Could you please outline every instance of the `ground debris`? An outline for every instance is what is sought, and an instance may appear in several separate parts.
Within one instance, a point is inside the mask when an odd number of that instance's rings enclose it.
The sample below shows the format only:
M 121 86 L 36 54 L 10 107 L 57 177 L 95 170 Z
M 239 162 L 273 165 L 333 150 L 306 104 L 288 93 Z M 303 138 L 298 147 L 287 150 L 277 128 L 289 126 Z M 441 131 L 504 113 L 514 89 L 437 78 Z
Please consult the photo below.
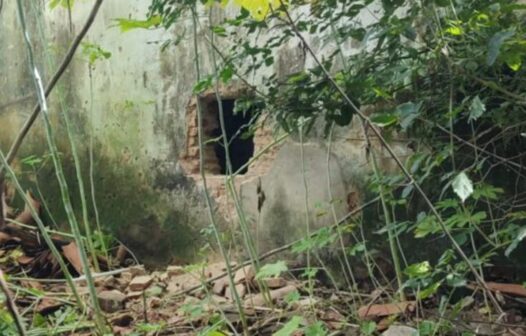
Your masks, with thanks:
M 79 250 L 75 242 L 72 242 L 67 245 L 63 246 L 62 247 L 62 251 L 64 255 L 64 256 L 71 264 L 74 267 L 78 274 L 84 274 L 81 259 L 79 254 Z
M 242 334 L 241 315 L 238 311 L 229 280 L 224 271 L 224 262 L 188 267 L 172 266 L 165 270 L 152 272 L 140 267 L 132 267 L 110 275 L 95 277 L 98 300 L 115 335 L 143 334 L 148 335 L 195 335 L 203 333 L 220 319 L 224 321 L 221 332 L 227 336 L 233 327 L 237 333 Z M 419 311 L 415 313 L 417 301 L 393 302 L 388 287 L 360 293 L 337 290 L 315 281 L 312 293 L 307 282 L 292 278 L 289 274 L 256 280 L 255 273 L 250 265 L 234 272 L 234 285 L 243 306 L 243 311 L 251 334 L 269 336 L 273 335 L 295 318 L 301 318 L 300 329 L 289 335 L 305 335 L 306 328 L 317 324 L 330 335 L 359 335 L 364 322 L 373 328 L 375 335 L 396 336 L 412 336 L 423 316 L 433 316 L 436 312 L 436 303 L 432 300 L 418 303 Z M 29 278 L 18 281 L 19 287 L 29 289 L 43 299 L 36 299 L 31 296 L 22 296 L 16 300 L 19 307 L 29 307 L 35 303 L 35 312 L 47 316 L 74 309 L 71 301 L 71 292 L 65 283 L 41 282 Z M 470 306 L 462 305 L 465 310 L 458 318 L 458 330 L 486 334 L 490 331 L 508 335 L 521 335 L 520 325 L 524 322 L 521 309 L 510 310 L 506 319 L 500 322 L 518 327 L 511 328 L 499 327 L 475 321 L 484 320 L 483 301 L 476 296 L 469 296 Z M 77 290 L 84 299 L 89 299 L 86 283 L 77 281 Z M 40 256 L 42 264 L 50 267 L 48 252 Z M 76 335 L 89 335 L 91 330 Z M 18 261 L 22 255 L 16 255 L 14 259 Z
M 487 286 L 489 290 L 504 293 L 502 294 L 507 294 L 517 296 L 526 297 L 526 287 L 522 285 L 516 284 L 499 283 L 493 282 L 487 282 L 486 285 Z
M 97 295 L 101 309 L 106 312 L 111 313 L 124 309 L 124 303 L 127 297 L 126 295 L 121 292 L 117 290 L 106 290 L 98 293 Z
M 411 327 L 398 325 L 391 325 L 387 330 L 382 333 L 382 336 L 417 336 L 419 332 L 415 329 Z
M 149 287 L 153 281 L 153 277 L 146 275 L 140 275 L 142 276 L 137 276 L 133 278 L 129 285 L 129 287 L 131 291 L 142 291 Z
M 364 306 L 358 309 L 358 314 L 360 318 L 366 318 L 381 317 L 402 314 L 409 312 L 414 310 L 416 303 L 415 301 L 406 301 L 404 302 L 393 303 L 381 304 L 375 304 Z

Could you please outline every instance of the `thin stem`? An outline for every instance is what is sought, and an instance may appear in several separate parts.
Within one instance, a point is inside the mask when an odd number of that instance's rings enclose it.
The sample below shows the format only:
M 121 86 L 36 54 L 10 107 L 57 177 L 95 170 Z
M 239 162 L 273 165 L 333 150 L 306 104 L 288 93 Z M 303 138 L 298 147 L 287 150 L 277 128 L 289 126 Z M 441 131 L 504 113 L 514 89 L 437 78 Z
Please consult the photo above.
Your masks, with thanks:
M 106 330 L 105 322 L 100 309 L 96 291 L 93 279 L 91 275 L 91 271 L 83 240 L 79 228 L 73 209 L 70 198 L 67 182 L 60 161 L 59 153 L 54 140 L 54 135 L 50 120 L 46 97 L 39 71 L 35 64 L 32 47 L 28 32 L 26 26 L 24 13 L 21 0 L 17 0 L 18 10 L 19 17 L 28 53 L 30 68 L 32 73 L 39 102 L 43 117 L 49 149 L 52 157 L 65 211 L 76 242 L 89 290 L 95 315 L 95 320 L 99 333 L 104 334 Z
M 99 241 L 104 254 L 106 259 L 110 261 L 106 243 L 102 234 L 102 231 L 97 202 L 96 195 L 94 176 L 95 176 L 94 171 L 94 108 L 93 110 L 94 102 L 93 75 L 91 65 L 88 65 L 89 76 L 90 92 L 90 115 L 89 148 L 89 174 L 90 188 L 91 198 L 97 229 L 99 233 L 100 237 Z
M 212 225 L 213 232 L 219 248 L 221 255 L 224 260 L 230 288 L 233 292 L 235 300 L 243 327 L 244 335 L 248 336 L 248 325 L 240 297 L 235 288 L 233 273 L 229 258 L 221 240 L 221 236 L 219 230 L 213 211 L 213 207 L 207 186 L 205 170 L 204 169 L 204 159 L 203 154 L 204 150 L 203 139 L 202 114 L 201 102 L 199 98 L 197 98 L 197 111 L 198 133 L 199 159 L 199 167 L 200 173 L 203 183 L 204 192 L 210 221 Z M 195 7 L 192 7 L 194 44 L 194 49 L 195 65 L 198 82 L 200 79 L 200 70 L 199 55 L 197 37 L 197 15 Z
M 331 165 L 331 159 L 333 139 L 334 123 L 332 123 L 329 132 L 328 140 L 327 159 L 327 188 L 329 195 L 329 202 L 334 223 L 338 221 L 335 204 L 335 201 L 332 188 L 332 177 L 330 163 Z M 343 236 L 341 230 L 337 229 L 338 238 L 342 254 L 343 254 L 344 264 L 347 272 L 343 272 L 345 279 L 351 290 L 351 292 L 358 289 L 357 283 L 351 265 L 347 252 Z M 361 298 L 359 295 L 358 298 L 361 302 Z M 352 299 L 355 300 L 353 295 Z
M 95 271 L 100 272 L 100 269 L 96 252 L 94 246 L 88 218 L 88 210 L 87 201 L 84 184 L 84 179 L 82 175 L 81 162 L 78 153 L 74 135 L 73 133 L 69 116 L 70 111 L 66 105 L 62 94 L 59 88 L 57 93 L 59 97 L 58 99 L 65 124 L 68 138 L 71 148 L 71 152 L 73 159 L 79 191 L 85 235 L 87 239 L 87 245 L 93 261 Z M 39 30 L 42 40 L 45 41 L 44 30 L 40 21 L 38 19 L 39 26 Z M 53 65 L 50 55 L 46 51 L 47 60 L 50 67 Z M 68 10 L 71 10 L 70 4 L 68 1 Z
M 301 172 L 302 172 L 302 179 L 304 191 L 304 203 L 305 221 L 306 237 L 311 237 L 311 230 L 309 208 L 309 193 L 308 184 L 306 176 L 305 158 L 304 149 L 303 129 L 303 125 L 300 120 L 299 130 L 300 146 Z M 311 251 L 309 248 L 307 251 L 307 264 L 308 286 L 308 292 L 310 297 L 312 298 L 314 289 L 314 285 L 313 278 L 311 270 Z
M 84 228 L 84 232 L 86 236 L 86 242 L 87 248 L 91 255 L 94 267 L 96 272 L 100 272 L 97 255 L 93 243 L 91 229 L 88 217 L 88 209 L 86 200 L 87 200 L 85 191 L 84 180 L 82 176 L 82 171 L 80 161 L 77 150 L 77 146 L 76 146 L 73 133 L 71 128 L 71 124 L 66 109 L 63 109 L 62 112 L 70 145 L 72 155 L 76 174 L 77 183 L 79 190 L 79 194 L 81 206 L 82 218 Z
M 26 330 L 23 323 L 22 319 L 12 298 L 10 291 L 6 282 L 4 278 L 4 274 L 0 268 L 0 286 L 6 298 L 6 305 L 14 320 L 19 333 L 22 336 L 26 336 L 27 334 Z
M 381 180 L 381 176 L 379 168 L 377 162 L 375 153 L 373 148 L 370 148 L 371 158 L 371 162 L 376 180 L 378 181 L 381 204 L 383 213 L 384 213 L 385 223 L 387 228 L 388 238 L 390 249 L 391 255 L 395 269 L 397 284 L 398 286 L 399 298 L 401 301 L 405 301 L 405 294 L 403 290 L 403 275 L 401 267 L 400 259 L 398 251 L 398 247 L 396 243 L 396 232 L 391 219 L 390 212 L 388 208 L 386 198 L 388 194 Z

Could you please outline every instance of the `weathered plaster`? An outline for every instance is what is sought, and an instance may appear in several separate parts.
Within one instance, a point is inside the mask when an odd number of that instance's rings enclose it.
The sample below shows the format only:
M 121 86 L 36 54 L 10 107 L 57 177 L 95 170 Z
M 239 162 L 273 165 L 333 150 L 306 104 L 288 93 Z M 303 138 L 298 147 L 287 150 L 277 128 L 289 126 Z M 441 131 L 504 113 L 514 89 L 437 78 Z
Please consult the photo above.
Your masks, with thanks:
M 88 181 L 88 147 L 90 134 L 94 136 L 95 170 L 95 189 L 103 225 L 136 250 L 140 257 L 167 263 L 171 257 L 189 260 L 195 255 L 199 230 L 209 224 L 204 208 L 194 187 L 201 183 L 194 170 L 185 172 L 180 161 L 190 146 L 188 132 L 192 126 L 188 108 L 196 78 L 191 20 L 180 22 L 169 32 L 162 30 L 137 30 L 123 34 L 115 26 L 115 18 L 143 18 L 148 9 L 149 1 L 105 1 L 86 39 L 112 53 L 111 59 L 96 62 L 90 81 L 87 61 L 79 50 L 58 88 L 50 97 L 50 104 L 64 165 L 73 196 L 77 195 L 75 173 L 60 113 L 67 112 L 75 126 L 75 139 L 82 162 L 84 182 Z M 250 168 L 247 176 L 236 181 L 254 230 L 257 224 L 261 249 L 267 249 L 305 234 L 304 193 L 297 140 L 289 140 L 287 145 L 264 157 Z M 91 2 L 76 1 L 72 11 L 73 31 L 69 31 L 66 9 L 49 10 L 44 1 L 35 1 L 42 13 L 27 14 L 31 21 L 30 31 L 45 80 L 55 69 L 47 64 L 46 57 L 56 64 L 61 58 L 72 39 L 82 26 L 91 8 Z M 336 129 L 330 157 L 332 200 L 339 215 L 345 214 L 348 194 L 357 191 L 369 166 L 365 156 L 363 136 L 356 121 L 351 128 Z M 14 2 L 5 2 L 0 21 L 0 65 L 0 106 L 13 99 L 32 94 L 34 89 L 26 64 L 26 51 L 19 31 Z M 326 179 L 327 141 L 315 133 L 305 145 L 306 165 L 309 194 L 309 216 L 314 228 L 333 222 L 330 216 L 318 216 L 320 207 L 325 210 L 330 201 Z M 280 78 L 315 64 L 313 58 L 307 55 L 296 39 L 277 49 L 274 67 L 263 68 L 248 80 L 259 86 L 275 71 Z M 0 110 L 0 147 L 5 152 L 35 102 L 32 98 Z M 48 161 L 38 174 L 39 186 L 60 225 L 65 222 L 51 165 Z M 37 123 L 20 152 L 19 159 L 31 155 L 41 156 L 47 152 L 42 127 Z M 201 30 L 197 39 L 202 76 L 210 74 L 213 69 L 209 55 L 210 48 Z M 215 202 L 220 207 L 228 205 L 223 176 L 209 176 Z M 308 37 L 316 53 L 330 52 L 336 47 L 333 42 Z M 262 148 L 273 140 L 272 125 L 258 131 L 256 147 Z M 262 184 L 267 200 L 260 210 L 257 205 L 257 183 Z M 182 42 L 161 52 L 160 46 L 167 38 L 178 38 L 182 35 Z M 234 13 L 238 10 L 230 6 L 225 12 L 215 11 L 212 21 Z M 352 53 L 360 45 L 343 45 L 345 53 Z M 35 183 L 26 178 L 26 185 L 35 189 Z M 404 154 L 404 146 L 401 142 L 396 149 Z M 73 197 L 78 212 L 80 204 L 78 197 Z M 27 167 L 17 163 L 19 171 L 27 171 Z M 235 91 L 241 89 L 241 85 L 233 83 Z M 392 165 L 386 159 L 382 166 Z M 47 41 L 44 47 L 37 41 Z M 93 119 L 93 134 L 89 126 Z

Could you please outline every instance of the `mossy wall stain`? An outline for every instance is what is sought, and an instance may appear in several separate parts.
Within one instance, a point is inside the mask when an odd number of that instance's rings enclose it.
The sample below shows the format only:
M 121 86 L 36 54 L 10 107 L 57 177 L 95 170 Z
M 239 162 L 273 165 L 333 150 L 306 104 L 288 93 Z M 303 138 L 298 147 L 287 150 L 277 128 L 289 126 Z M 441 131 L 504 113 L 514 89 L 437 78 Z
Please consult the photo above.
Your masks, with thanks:
M 185 262 L 193 261 L 197 253 L 197 248 L 203 245 L 203 238 L 198 231 L 208 224 L 204 205 L 183 177 L 179 179 L 180 185 L 172 185 L 172 192 L 154 187 L 155 181 L 139 167 L 126 162 L 126 158 L 111 158 L 96 153 L 94 163 L 94 178 L 95 196 L 102 226 L 106 230 L 112 233 L 135 252 L 139 259 L 148 265 L 160 265 L 169 263 L 173 259 Z M 22 185 L 36 195 L 42 194 L 50 212 L 43 215 L 46 223 L 51 224 L 50 213 L 63 231 L 69 229 L 53 165 L 47 154 L 46 142 L 42 141 L 31 146 L 25 146 L 15 167 Z M 77 218 L 81 222 L 81 202 L 74 163 L 67 145 L 61 141 L 59 148 L 72 202 Z M 86 191 L 91 227 L 95 227 L 95 215 L 91 200 L 89 177 L 88 149 L 83 145 L 79 151 L 84 185 Z M 31 155 L 39 156 L 44 159 L 43 163 L 33 167 L 25 164 L 23 158 Z M 16 206 L 22 208 L 21 200 L 17 199 Z M 6 141 L 2 138 L 0 145 L 5 148 Z M 99 142 L 94 147 L 99 149 L 103 147 Z

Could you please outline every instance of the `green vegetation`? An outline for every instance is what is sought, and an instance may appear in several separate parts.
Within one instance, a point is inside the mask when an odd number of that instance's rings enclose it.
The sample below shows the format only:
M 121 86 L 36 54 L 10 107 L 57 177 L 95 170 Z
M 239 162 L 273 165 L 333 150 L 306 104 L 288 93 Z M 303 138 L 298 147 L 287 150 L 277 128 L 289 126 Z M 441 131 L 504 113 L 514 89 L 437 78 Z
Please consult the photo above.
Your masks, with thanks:
M 314 309 L 315 280 L 324 276 L 334 292 L 349 291 L 347 324 L 355 326 L 362 335 L 376 335 L 380 322 L 361 319 L 357 308 L 362 304 L 361 288 L 374 288 L 399 303 L 414 298 L 417 308 L 433 300 L 437 315 L 418 318 L 418 335 L 447 335 L 455 331 L 454 320 L 473 303 L 473 295 L 463 295 L 465 287 L 481 289 L 484 305 L 483 313 L 491 321 L 502 313 L 501 300 L 486 284 L 494 263 L 507 263 L 516 268 L 515 283 L 525 283 L 524 244 L 526 237 L 526 178 L 523 171 L 526 147 L 526 93 L 524 61 L 526 57 L 526 5 L 507 0 L 334 0 L 244 1 L 152 0 L 146 20 L 115 19 L 122 32 L 138 29 L 171 29 L 182 20 L 192 21 L 191 41 L 179 37 L 162 45 L 163 50 L 183 41 L 192 43 L 196 78 L 193 93 L 214 92 L 219 106 L 220 141 L 226 149 L 225 190 L 234 204 L 242 249 L 254 271 L 254 280 L 271 309 L 285 309 L 272 304 L 271 292 L 264 281 L 291 273 L 307 283 L 309 315 L 284 314 L 277 320 L 283 322 L 272 335 L 329 335 L 328 328 Z M 370 171 L 363 214 L 339 220 L 332 204 L 333 226 L 314 231 L 309 219 L 308 182 L 304 180 L 306 237 L 282 248 L 307 261 L 298 271 L 282 260 L 263 262 L 269 255 L 259 255 L 235 181 L 237 173 L 232 167 L 219 87 L 237 80 L 252 88 L 250 95 L 237 102 L 237 112 L 271 117 L 282 130 L 304 145 L 304 140 L 317 132 L 331 145 L 335 130 L 345 130 L 356 124 L 361 127 Z M 70 305 L 45 318 L 35 314 L 33 321 L 23 321 L 30 335 L 65 333 L 92 327 L 101 335 L 108 333 L 107 323 L 100 308 L 91 267 L 99 272 L 98 255 L 108 258 L 111 239 L 103 230 L 115 210 L 139 218 L 142 212 L 135 199 L 118 210 L 100 204 L 94 172 L 108 163 L 94 160 L 93 110 L 90 106 L 89 183 L 77 151 L 75 131 L 62 101 L 62 110 L 72 162 L 59 151 L 48 110 L 46 96 L 32 52 L 31 40 L 26 43 L 45 129 L 49 154 L 28 156 L 21 162 L 35 173 L 39 195 L 38 171 L 51 159 L 70 232 L 77 246 L 89 293 L 88 311 L 50 234 L 26 195 L 2 150 L 0 166 L 23 199 L 61 268 L 78 307 Z M 204 186 L 205 214 L 202 203 L 184 190 L 177 196 L 176 213 L 155 220 L 162 237 L 165 222 L 178 223 L 185 227 L 209 222 L 208 233 L 216 245 L 205 245 L 201 252 L 217 247 L 224 262 L 239 324 L 232 325 L 223 309 L 210 315 L 206 308 L 213 304 L 207 276 L 200 279 L 203 291 L 201 300 L 184 303 L 177 312 L 187 320 L 206 319 L 206 328 L 194 331 L 200 335 L 249 334 L 249 318 L 235 282 L 235 267 L 231 265 L 226 237 L 207 186 L 202 154 L 199 169 Z M 281 46 L 288 43 L 298 43 L 308 66 L 300 71 L 278 77 L 276 59 Z M 124 193 L 139 194 L 145 199 L 143 207 L 160 208 L 147 199 L 156 192 L 123 167 L 119 179 L 101 192 L 115 195 L 115 184 L 122 182 Z M 91 77 L 96 63 L 114 56 L 97 44 L 85 42 L 82 49 Z M 136 324 L 132 334 L 158 334 L 168 329 L 166 323 L 147 322 Z M 0 331 L 5 335 L 15 334 L 15 315 L 0 309 Z M 391 147 L 392 140 L 403 138 L 412 152 L 403 162 Z M 237 16 L 218 19 L 212 14 L 224 5 L 237 6 Z M 202 109 L 197 101 L 199 153 L 204 153 Z M 379 162 L 386 152 L 397 167 L 396 172 L 382 172 Z M 301 295 L 296 291 L 285 295 L 286 309 L 297 305 Z M 186 231 L 174 245 L 193 245 L 196 238 Z M 71 15 L 73 1 L 51 1 L 49 7 L 65 7 Z M 392 277 L 378 262 L 384 252 L 393 269 Z M 211 67 L 208 74 L 200 62 L 200 54 L 208 54 Z M 43 200 L 44 210 L 56 226 L 51 207 Z M 252 84 L 253 75 L 261 71 L 269 75 Z M 95 323 L 81 323 L 87 313 L 94 315 Z M 74 208 L 71 194 L 78 194 L 80 205 Z M 25 32 L 23 8 L 18 0 L 21 23 Z M 124 109 L 134 109 L 134 103 L 127 99 Z M 366 276 L 357 277 L 359 267 L 365 269 Z M 248 125 L 247 132 L 255 132 L 255 125 Z M 68 179 L 75 179 L 76 185 L 70 188 Z M 378 203 L 376 211 L 365 208 Z M 129 187 L 126 180 L 134 180 L 135 184 Z M 82 232 L 77 217 L 82 217 Z M 304 160 L 301 170 L 306 177 Z M 349 45 L 357 46 L 349 53 Z

